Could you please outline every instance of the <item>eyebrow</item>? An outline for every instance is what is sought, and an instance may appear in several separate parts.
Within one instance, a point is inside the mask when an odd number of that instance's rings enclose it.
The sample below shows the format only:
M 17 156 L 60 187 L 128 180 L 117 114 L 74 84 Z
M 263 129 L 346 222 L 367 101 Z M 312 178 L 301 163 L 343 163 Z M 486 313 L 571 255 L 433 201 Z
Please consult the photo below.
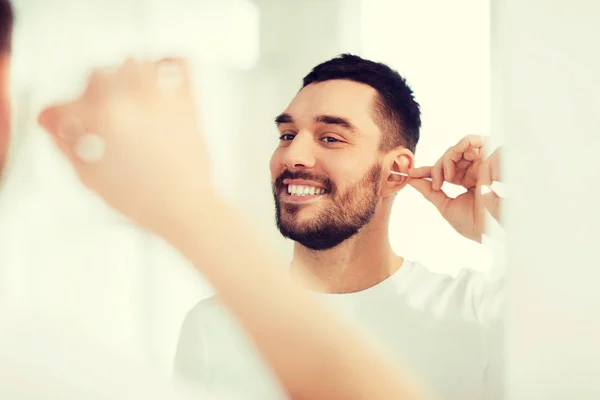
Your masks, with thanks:
M 352 132 L 356 132 L 356 127 L 347 119 L 342 117 L 329 115 L 319 115 L 314 117 L 313 122 L 316 124 L 321 123 L 331 125 L 335 125 L 340 126 Z M 294 123 L 294 120 L 292 116 L 286 113 L 282 113 L 275 118 L 275 122 L 277 126 L 288 123 Z
M 292 116 L 286 113 L 282 113 L 275 118 L 275 122 L 278 126 L 281 124 L 290 123 L 294 123 Z

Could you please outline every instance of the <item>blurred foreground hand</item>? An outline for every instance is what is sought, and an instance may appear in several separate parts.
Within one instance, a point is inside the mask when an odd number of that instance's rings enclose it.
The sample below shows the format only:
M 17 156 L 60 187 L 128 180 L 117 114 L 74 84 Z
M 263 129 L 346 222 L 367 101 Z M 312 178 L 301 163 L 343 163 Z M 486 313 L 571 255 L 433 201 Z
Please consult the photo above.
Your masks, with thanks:
M 196 116 L 187 63 L 181 59 L 165 59 L 155 62 L 145 62 L 129 59 L 118 68 L 94 70 L 82 95 L 73 101 L 48 107 L 39 114 L 39 122 L 51 135 L 60 149 L 72 163 L 83 183 L 104 198 L 107 203 L 141 225 L 159 233 L 165 229 L 164 225 L 179 217 L 178 213 L 191 207 L 197 207 L 197 199 L 213 195 L 206 150 Z

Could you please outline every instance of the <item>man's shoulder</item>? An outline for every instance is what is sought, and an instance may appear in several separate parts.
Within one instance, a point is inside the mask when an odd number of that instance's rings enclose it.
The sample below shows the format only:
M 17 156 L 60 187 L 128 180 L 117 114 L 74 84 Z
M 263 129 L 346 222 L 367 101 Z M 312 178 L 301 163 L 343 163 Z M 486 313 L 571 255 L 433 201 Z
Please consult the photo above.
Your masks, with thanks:
M 203 317 L 209 315 L 214 315 L 221 314 L 227 312 L 227 310 L 216 294 L 211 296 L 203 299 L 196 303 L 194 307 L 187 313 L 186 317 L 194 318 L 197 317 Z
M 228 361 L 232 362 L 240 362 L 239 360 L 250 357 L 255 350 L 251 341 L 241 325 L 221 301 L 218 297 L 214 296 L 200 301 L 189 311 L 185 318 L 180 334 L 176 359 L 176 364 L 191 363 L 187 368 L 196 370 L 200 364 L 205 368 L 221 368 L 220 363 Z
M 253 342 L 238 319 L 221 300 L 217 295 L 202 299 L 187 314 L 184 321 L 181 333 L 182 337 L 187 336 L 192 336 L 196 342 L 201 337 L 204 345 L 210 347 L 212 352 L 218 352 L 221 346 L 230 349 L 236 348 L 240 354 L 250 353 L 256 350 Z
M 469 269 L 461 270 L 456 276 L 435 272 L 416 262 L 411 262 L 409 271 L 398 284 L 398 291 L 406 296 L 410 300 L 421 302 L 421 306 L 429 308 L 437 313 L 452 314 L 459 314 L 465 318 L 479 320 L 482 305 L 499 298 L 498 294 L 504 284 L 499 281 L 492 281 L 485 273 Z
M 232 390 L 236 393 L 244 393 L 245 398 L 260 399 L 282 399 L 286 398 L 271 369 L 241 324 L 222 302 L 217 295 L 200 301 L 188 312 L 180 336 L 175 363 L 175 369 L 178 376 L 189 382 L 199 382 L 210 388 L 227 388 Z
M 437 272 L 429 268 L 418 262 L 411 261 L 407 266 L 409 271 L 406 272 L 402 278 L 407 289 L 415 289 L 415 287 L 423 288 L 427 288 L 434 291 L 439 290 L 450 290 L 458 292 L 471 290 L 490 281 L 485 273 L 471 269 L 462 269 L 458 274 L 454 275 Z
M 237 324 L 236 319 L 226 306 L 225 306 L 217 295 L 214 295 L 201 300 L 185 315 L 184 326 L 190 328 L 193 326 L 195 330 L 222 329 L 226 327 L 229 329 L 235 328 Z
M 0 376 L 9 376 L 14 379 L 0 379 L 0 399 L 62 398 L 97 398 L 97 393 L 112 393 L 114 398 L 177 399 L 188 399 L 197 398 L 198 393 L 187 393 L 187 389 L 178 385 L 159 371 L 135 358 L 125 354 L 100 340 L 89 336 L 80 321 L 23 310 L 6 310 L 2 309 L 0 316 Z

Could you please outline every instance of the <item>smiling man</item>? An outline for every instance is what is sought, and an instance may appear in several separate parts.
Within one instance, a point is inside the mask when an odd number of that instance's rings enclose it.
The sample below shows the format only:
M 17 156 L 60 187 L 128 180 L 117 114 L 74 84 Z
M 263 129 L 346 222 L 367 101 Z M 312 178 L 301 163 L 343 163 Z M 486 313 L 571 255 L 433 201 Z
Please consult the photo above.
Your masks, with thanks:
M 395 195 L 409 183 L 407 179 L 392 172 L 412 172 L 421 123 L 419 106 L 404 78 L 387 66 L 351 55 L 343 55 L 316 66 L 304 79 L 302 89 L 275 120 L 281 140 L 270 161 L 278 228 L 283 236 L 295 241 L 291 273 L 327 305 L 350 320 L 386 353 L 403 365 L 440 399 L 477 399 L 501 397 L 501 333 L 497 314 L 498 292 L 480 275 L 466 270 L 457 278 L 432 273 L 417 262 L 406 260 L 392 250 L 388 235 L 390 214 Z M 175 364 L 176 373 L 187 380 L 209 385 L 234 387 L 252 399 L 277 399 L 286 397 L 252 343 L 216 297 L 201 302 L 187 316 L 182 329 Z M 434 174 L 432 183 L 418 178 L 409 182 L 444 212 L 447 220 L 465 237 L 479 241 L 482 232 L 474 222 L 475 186 L 469 186 L 462 200 L 446 203 L 436 185 L 438 176 Z M 480 158 L 478 140 L 466 138 L 449 153 L 448 160 L 460 161 L 455 166 L 463 172 L 455 176 L 477 175 Z M 453 178 L 447 170 L 445 181 Z M 455 205 L 444 208 L 441 203 Z
M 366 289 L 393 274 L 402 265 L 402 259 L 393 254 L 387 238 L 387 227 L 394 194 L 405 185 L 405 178 L 397 179 L 390 171 L 406 172 L 413 165 L 413 152 L 419 137 L 420 117 L 418 104 L 413 100 L 412 92 L 401 77 L 381 65 L 364 61 L 355 57 L 345 56 L 316 67 L 304 80 L 304 87 L 284 112 L 276 118 L 280 136 L 280 145 L 275 151 L 271 160 L 271 174 L 275 179 L 274 184 L 277 224 L 282 234 L 295 241 L 293 268 L 308 271 L 327 287 L 329 293 L 347 293 Z M 373 86 L 387 86 L 387 92 L 379 93 Z M 350 80 L 356 74 L 358 80 Z

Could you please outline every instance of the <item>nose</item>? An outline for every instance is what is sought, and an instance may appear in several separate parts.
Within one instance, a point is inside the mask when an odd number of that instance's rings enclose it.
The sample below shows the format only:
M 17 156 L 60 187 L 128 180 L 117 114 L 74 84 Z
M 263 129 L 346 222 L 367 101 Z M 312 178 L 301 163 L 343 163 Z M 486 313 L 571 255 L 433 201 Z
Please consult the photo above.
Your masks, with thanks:
M 309 133 L 298 133 L 291 142 L 291 143 L 286 149 L 283 159 L 284 164 L 288 169 L 311 168 L 315 166 L 314 145 L 312 137 Z

